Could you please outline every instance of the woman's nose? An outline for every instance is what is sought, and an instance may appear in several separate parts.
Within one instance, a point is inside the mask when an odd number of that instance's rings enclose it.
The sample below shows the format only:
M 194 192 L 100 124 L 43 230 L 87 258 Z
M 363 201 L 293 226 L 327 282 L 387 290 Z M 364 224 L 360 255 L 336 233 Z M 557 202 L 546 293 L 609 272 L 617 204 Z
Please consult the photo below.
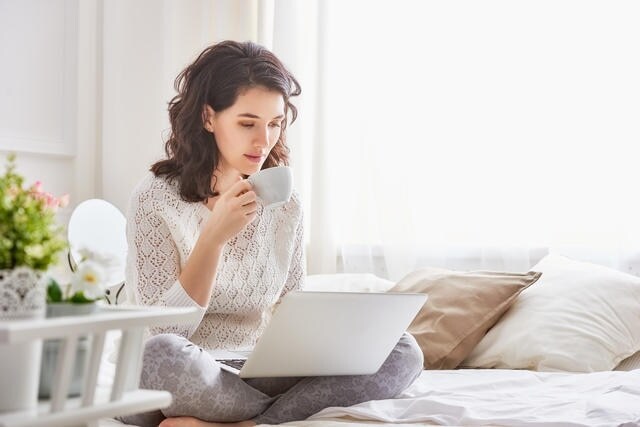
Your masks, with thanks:
M 269 132 L 268 128 L 266 128 L 259 131 L 255 139 L 254 140 L 254 145 L 257 146 L 268 146 L 269 142 Z

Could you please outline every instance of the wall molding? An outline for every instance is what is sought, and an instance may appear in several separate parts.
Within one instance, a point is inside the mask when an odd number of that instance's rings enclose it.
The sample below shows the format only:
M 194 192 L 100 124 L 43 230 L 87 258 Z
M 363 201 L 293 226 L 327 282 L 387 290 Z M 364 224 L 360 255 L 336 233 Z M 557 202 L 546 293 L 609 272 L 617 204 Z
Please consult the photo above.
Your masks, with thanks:
M 67 158 L 71 159 L 75 157 L 76 153 L 73 147 L 61 140 L 53 139 L 37 139 L 33 138 L 0 136 L 0 151 L 32 154 L 50 157 L 63 158 Z

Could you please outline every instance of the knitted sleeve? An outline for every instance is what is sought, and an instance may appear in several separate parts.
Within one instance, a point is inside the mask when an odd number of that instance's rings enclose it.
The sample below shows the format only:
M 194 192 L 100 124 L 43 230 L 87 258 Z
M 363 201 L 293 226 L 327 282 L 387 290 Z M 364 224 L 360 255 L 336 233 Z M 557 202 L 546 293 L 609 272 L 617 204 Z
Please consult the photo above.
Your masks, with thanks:
M 299 290 L 303 288 L 306 268 L 305 264 L 304 249 L 304 219 L 301 213 L 295 232 L 293 252 L 287 277 L 278 302 L 289 292 L 295 290 Z
M 129 208 L 127 226 L 128 255 L 127 262 L 127 288 L 133 295 L 137 304 L 143 305 L 166 306 L 195 307 L 200 311 L 199 321 L 191 324 L 151 328 L 151 334 L 174 333 L 190 338 L 201 321 L 206 309 L 198 305 L 186 292 L 178 280 L 181 270 L 178 248 L 170 227 L 179 218 L 171 218 L 171 210 L 165 209 L 168 196 L 163 188 L 152 187 L 145 190 L 134 192 Z

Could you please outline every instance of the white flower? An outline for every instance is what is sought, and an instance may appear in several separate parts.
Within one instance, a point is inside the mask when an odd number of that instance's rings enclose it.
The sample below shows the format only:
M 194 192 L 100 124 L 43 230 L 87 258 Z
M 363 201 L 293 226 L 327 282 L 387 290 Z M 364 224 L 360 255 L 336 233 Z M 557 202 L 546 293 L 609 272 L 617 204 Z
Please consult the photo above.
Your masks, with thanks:
M 104 285 L 105 281 L 105 272 L 102 266 L 98 263 L 91 260 L 85 260 L 79 264 L 77 270 L 73 275 L 71 283 L 72 295 L 77 292 L 82 291 L 87 299 L 97 299 L 103 296 L 105 291 Z

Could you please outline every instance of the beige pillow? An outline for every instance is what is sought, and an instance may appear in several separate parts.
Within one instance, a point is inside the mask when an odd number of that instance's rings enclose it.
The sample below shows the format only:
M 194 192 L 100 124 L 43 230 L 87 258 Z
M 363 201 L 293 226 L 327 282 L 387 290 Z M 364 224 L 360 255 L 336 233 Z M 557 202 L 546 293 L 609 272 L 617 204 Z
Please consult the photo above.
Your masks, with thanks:
M 424 369 L 453 369 L 457 367 L 515 300 L 519 293 L 537 281 L 541 274 L 537 272 L 519 273 L 478 271 L 474 272 L 462 272 L 429 268 L 412 272 L 391 288 L 389 292 L 415 292 L 428 294 L 428 299 L 411 324 L 408 330 L 416 339 L 424 354 Z

